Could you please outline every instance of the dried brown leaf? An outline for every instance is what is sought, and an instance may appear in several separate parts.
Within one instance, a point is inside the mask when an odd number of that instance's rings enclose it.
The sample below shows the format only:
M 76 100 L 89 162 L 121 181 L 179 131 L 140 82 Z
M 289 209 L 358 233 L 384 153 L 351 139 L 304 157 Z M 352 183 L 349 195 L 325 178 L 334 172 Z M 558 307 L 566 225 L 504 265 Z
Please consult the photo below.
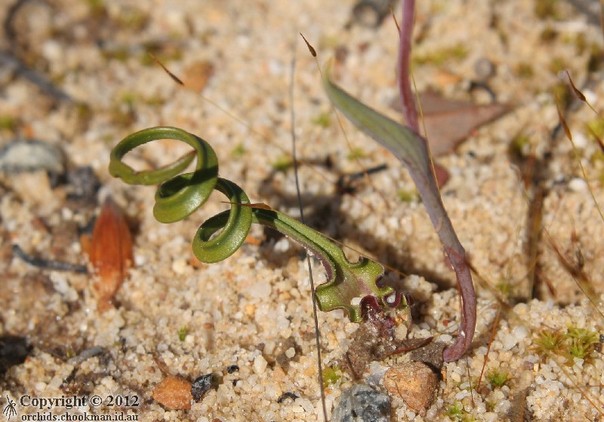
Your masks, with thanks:
M 120 208 L 109 197 L 103 205 L 99 216 L 94 227 L 89 249 L 90 262 L 98 275 L 98 279 L 94 287 L 97 294 L 98 305 L 99 311 L 106 311 L 112 304 L 112 300 L 114 296 L 125 277 L 128 269 L 133 263 L 132 237 L 124 215 Z
M 202 60 L 200 61 L 196 61 L 185 68 L 182 77 L 182 81 L 185 87 L 198 93 L 203 91 L 209 80 L 213 76 L 215 69 L 212 63 L 206 60 Z
M 433 91 L 427 91 L 419 95 L 428 142 L 433 156 L 443 155 L 451 152 L 478 128 L 502 116 L 511 109 L 508 105 L 497 103 L 479 105 L 469 102 L 448 99 Z M 393 105 L 394 109 L 401 110 L 397 100 Z

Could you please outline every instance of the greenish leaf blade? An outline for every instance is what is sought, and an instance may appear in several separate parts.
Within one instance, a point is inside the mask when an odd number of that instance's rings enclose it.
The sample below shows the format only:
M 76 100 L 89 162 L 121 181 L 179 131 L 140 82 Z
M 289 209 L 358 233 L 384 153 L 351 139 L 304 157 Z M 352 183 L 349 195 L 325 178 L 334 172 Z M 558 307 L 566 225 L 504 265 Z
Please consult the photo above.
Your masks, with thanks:
M 329 75 L 329 70 L 325 68 L 323 80 L 324 89 L 334 106 L 338 109 L 359 129 L 389 150 L 407 166 L 422 171 L 431 171 L 431 165 L 425 140 L 421 136 L 404 126 L 359 101 L 331 81 Z

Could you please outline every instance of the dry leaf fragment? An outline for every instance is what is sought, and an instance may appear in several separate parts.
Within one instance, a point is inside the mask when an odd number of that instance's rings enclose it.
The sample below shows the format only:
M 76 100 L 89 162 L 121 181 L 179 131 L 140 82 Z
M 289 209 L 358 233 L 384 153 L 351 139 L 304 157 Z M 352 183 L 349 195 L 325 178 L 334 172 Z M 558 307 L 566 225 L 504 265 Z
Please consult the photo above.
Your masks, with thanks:
M 214 65 L 208 61 L 203 60 L 194 62 L 184 69 L 182 80 L 185 87 L 198 93 L 204 89 L 208 81 L 214 73 Z
M 155 387 L 152 394 L 153 399 L 167 408 L 173 410 L 187 410 L 191 408 L 192 395 L 191 390 L 192 386 L 190 382 L 182 378 L 174 376 L 168 376 Z
M 511 108 L 504 104 L 495 103 L 484 105 L 479 105 L 468 102 L 448 99 L 433 91 L 428 91 L 419 94 L 421 107 L 431 152 L 433 156 L 443 155 L 451 152 L 477 128 L 494 120 L 508 112 Z M 393 105 L 395 109 L 401 110 L 397 100 Z
M 125 217 L 121 210 L 111 199 L 107 198 L 102 207 L 101 212 L 95 224 L 90 245 L 89 255 L 91 263 L 98 275 L 98 279 L 94 286 L 97 295 L 98 307 L 101 312 L 107 310 L 112 304 L 112 300 L 114 296 L 125 277 L 126 272 L 133 262 L 132 239 Z

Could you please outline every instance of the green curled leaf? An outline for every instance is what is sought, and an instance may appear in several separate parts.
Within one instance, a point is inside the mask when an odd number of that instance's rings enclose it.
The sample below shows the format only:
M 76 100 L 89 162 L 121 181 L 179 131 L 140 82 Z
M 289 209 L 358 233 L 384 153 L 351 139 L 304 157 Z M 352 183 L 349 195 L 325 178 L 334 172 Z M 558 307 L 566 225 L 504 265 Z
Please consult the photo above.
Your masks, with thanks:
M 323 235 L 294 219 L 263 205 L 251 204 L 248 197 L 240 187 L 231 181 L 218 177 L 218 164 L 215 152 L 205 140 L 177 128 L 167 127 L 157 127 L 143 130 L 127 136 L 112 151 L 109 169 L 111 174 L 130 184 L 159 184 L 155 198 L 154 215 L 161 222 L 169 223 L 183 219 L 205 203 L 215 188 L 226 196 L 232 208 L 208 219 L 199 228 L 193 240 L 193 252 L 200 261 L 208 263 L 218 262 L 229 257 L 243 244 L 253 222 L 274 228 L 310 251 L 323 265 L 327 274 L 327 282 L 317 287 L 315 294 L 320 310 L 344 309 L 352 321 L 361 321 L 360 298 L 373 294 L 385 303 L 384 297 L 392 293 L 392 289 L 388 287 L 379 287 L 376 283 L 385 271 L 381 265 L 364 257 L 355 263 L 350 263 L 340 248 Z M 138 146 L 158 139 L 176 139 L 191 145 L 195 150 L 169 165 L 151 171 L 136 171 L 122 162 L 123 157 Z M 194 171 L 183 173 L 195 158 L 197 159 Z

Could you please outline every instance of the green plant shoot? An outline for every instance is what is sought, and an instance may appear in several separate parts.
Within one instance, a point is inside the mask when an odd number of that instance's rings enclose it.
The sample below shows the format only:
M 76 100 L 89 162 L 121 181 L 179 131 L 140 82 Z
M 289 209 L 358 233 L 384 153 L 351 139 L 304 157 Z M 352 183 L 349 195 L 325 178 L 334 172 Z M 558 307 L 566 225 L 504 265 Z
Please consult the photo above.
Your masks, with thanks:
M 222 261 L 237 251 L 244 242 L 253 223 L 261 224 L 277 230 L 310 251 L 323 265 L 327 274 L 327 282 L 317 287 L 315 293 L 319 309 L 323 311 L 344 309 L 352 321 L 358 322 L 362 319 L 360 299 L 369 295 L 376 296 L 384 306 L 389 306 L 384 298 L 394 292 L 390 287 L 380 287 L 377 283 L 385 269 L 379 264 L 366 258 L 361 258 L 355 263 L 349 262 L 340 248 L 323 235 L 294 219 L 263 204 L 252 204 L 243 190 L 236 184 L 219 176 L 219 166 L 215 152 L 205 140 L 181 129 L 170 127 L 155 127 L 142 130 L 125 137 L 111 152 L 109 170 L 111 175 L 120 178 L 128 184 L 151 185 L 159 184 L 155 197 L 154 216 L 161 223 L 171 223 L 182 220 L 195 211 L 205 203 L 215 188 L 226 196 L 231 208 L 208 219 L 199 228 L 193 240 L 193 252 L 200 261 L 207 263 Z M 144 144 L 161 139 L 172 139 L 188 143 L 194 150 L 170 164 L 154 170 L 136 171 L 121 160 L 127 153 Z M 197 162 L 192 172 L 184 172 L 195 158 Z

